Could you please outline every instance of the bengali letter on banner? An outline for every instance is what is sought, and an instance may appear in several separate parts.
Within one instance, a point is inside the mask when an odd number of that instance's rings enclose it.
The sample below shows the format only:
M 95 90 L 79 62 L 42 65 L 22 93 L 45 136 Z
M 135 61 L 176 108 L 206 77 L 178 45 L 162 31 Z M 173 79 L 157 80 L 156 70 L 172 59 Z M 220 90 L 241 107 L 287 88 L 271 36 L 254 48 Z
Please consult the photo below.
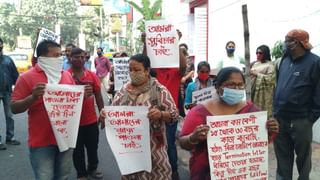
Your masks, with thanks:
M 113 59 L 114 73 L 114 83 L 115 91 L 117 91 L 121 89 L 121 87 L 129 81 L 130 81 L 129 70 L 129 57 L 122 57 L 120 58 L 115 58 Z
M 200 90 L 193 91 L 192 94 L 192 103 L 197 104 L 203 103 L 204 102 L 209 99 L 218 98 L 216 94 L 216 90 L 215 87 L 206 87 L 208 88 L 204 88 Z
M 60 152 L 66 151 L 70 148 L 75 148 L 76 144 L 82 109 L 82 104 L 84 96 L 84 86 L 76 85 L 49 84 L 47 84 L 46 87 L 45 94 L 43 95 L 43 99 L 46 110 L 47 110 L 51 125 L 57 142 Z
M 249 113 L 244 114 L 220 116 L 211 116 L 207 117 L 207 123 L 210 127 L 207 139 L 211 178 L 213 180 L 236 179 L 251 179 L 268 180 L 268 138 L 266 126 L 267 116 L 266 110 L 261 112 Z
M 114 155 L 122 175 L 132 174 L 136 172 L 143 171 L 151 172 L 151 150 L 150 143 L 149 120 L 147 117 L 148 107 L 144 106 L 105 106 L 106 114 L 106 127 L 105 129 L 107 138 L 112 151 Z
M 146 43 L 147 53 L 150 59 L 152 68 L 179 68 L 179 47 L 178 42 L 179 40 L 177 32 L 173 25 L 169 22 L 165 20 L 153 20 L 151 21 L 146 21 Z
M 41 28 L 39 33 L 38 36 L 37 43 L 36 47 L 37 47 L 39 43 L 45 40 L 50 40 L 55 42 L 59 44 L 60 44 L 60 35 L 56 34 L 56 33 L 45 28 Z M 34 52 L 34 57 L 37 57 L 36 50 Z

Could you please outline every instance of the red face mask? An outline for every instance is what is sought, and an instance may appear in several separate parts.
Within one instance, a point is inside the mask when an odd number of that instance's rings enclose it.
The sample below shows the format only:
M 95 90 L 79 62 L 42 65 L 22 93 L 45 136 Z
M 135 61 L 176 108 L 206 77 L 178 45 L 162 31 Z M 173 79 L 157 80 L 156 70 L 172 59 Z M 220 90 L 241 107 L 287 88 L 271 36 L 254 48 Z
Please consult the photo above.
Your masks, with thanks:
M 209 73 L 201 73 L 201 71 L 198 75 L 198 79 L 202 81 L 204 81 L 208 80 L 209 76 Z

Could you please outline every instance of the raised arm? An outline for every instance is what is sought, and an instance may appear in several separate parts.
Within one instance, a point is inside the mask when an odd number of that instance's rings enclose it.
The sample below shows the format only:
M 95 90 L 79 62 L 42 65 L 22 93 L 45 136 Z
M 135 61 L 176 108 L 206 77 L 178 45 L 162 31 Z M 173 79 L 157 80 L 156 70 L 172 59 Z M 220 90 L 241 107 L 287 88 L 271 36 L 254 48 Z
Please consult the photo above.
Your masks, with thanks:
M 33 87 L 32 94 L 31 94 L 23 99 L 19 100 L 13 100 L 11 104 L 11 109 L 14 114 L 25 112 L 36 100 L 44 95 L 45 91 L 45 84 L 43 83 L 39 83 Z

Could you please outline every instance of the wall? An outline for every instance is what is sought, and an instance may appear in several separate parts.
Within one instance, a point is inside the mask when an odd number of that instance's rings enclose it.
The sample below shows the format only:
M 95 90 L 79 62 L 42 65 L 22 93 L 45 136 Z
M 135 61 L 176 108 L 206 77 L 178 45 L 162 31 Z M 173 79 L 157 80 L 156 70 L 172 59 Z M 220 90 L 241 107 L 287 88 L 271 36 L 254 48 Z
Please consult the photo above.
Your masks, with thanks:
M 320 24 L 314 22 L 317 22 L 320 16 L 320 12 L 317 0 L 292 1 L 290 0 L 270 0 L 266 1 L 258 0 L 209 0 L 209 57 L 210 63 L 215 64 L 219 57 L 225 54 L 225 43 L 230 40 L 235 40 L 237 47 L 236 53 L 244 57 L 244 45 L 243 28 L 242 11 L 241 6 L 247 3 L 248 11 L 250 38 L 250 43 L 251 61 L 255 61 L 255 49 L 260 45 L 265 44 L 272 48 L 274 44 L 277 40 L 283 40 L 288 31 L 294 28 L 301 28 L 307 30 L 310 34 L 310 41 L 315 46 L 319 46 L 320 32 Z

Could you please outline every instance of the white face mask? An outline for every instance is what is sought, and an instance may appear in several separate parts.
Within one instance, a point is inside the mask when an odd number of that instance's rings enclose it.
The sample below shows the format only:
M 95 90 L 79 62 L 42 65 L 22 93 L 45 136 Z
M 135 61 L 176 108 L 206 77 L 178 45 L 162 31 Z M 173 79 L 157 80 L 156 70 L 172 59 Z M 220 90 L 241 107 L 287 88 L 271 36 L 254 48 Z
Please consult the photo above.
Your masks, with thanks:
M 60 57 L 45 57 L 39 56 L 37 62 L 39 66 L 45 73 L 48 79 L 48 83 L 53 84 L 57 84 L 60 82 L 61 76 L 62 67 L 63 63 L 63 59 L 60 55 Z

